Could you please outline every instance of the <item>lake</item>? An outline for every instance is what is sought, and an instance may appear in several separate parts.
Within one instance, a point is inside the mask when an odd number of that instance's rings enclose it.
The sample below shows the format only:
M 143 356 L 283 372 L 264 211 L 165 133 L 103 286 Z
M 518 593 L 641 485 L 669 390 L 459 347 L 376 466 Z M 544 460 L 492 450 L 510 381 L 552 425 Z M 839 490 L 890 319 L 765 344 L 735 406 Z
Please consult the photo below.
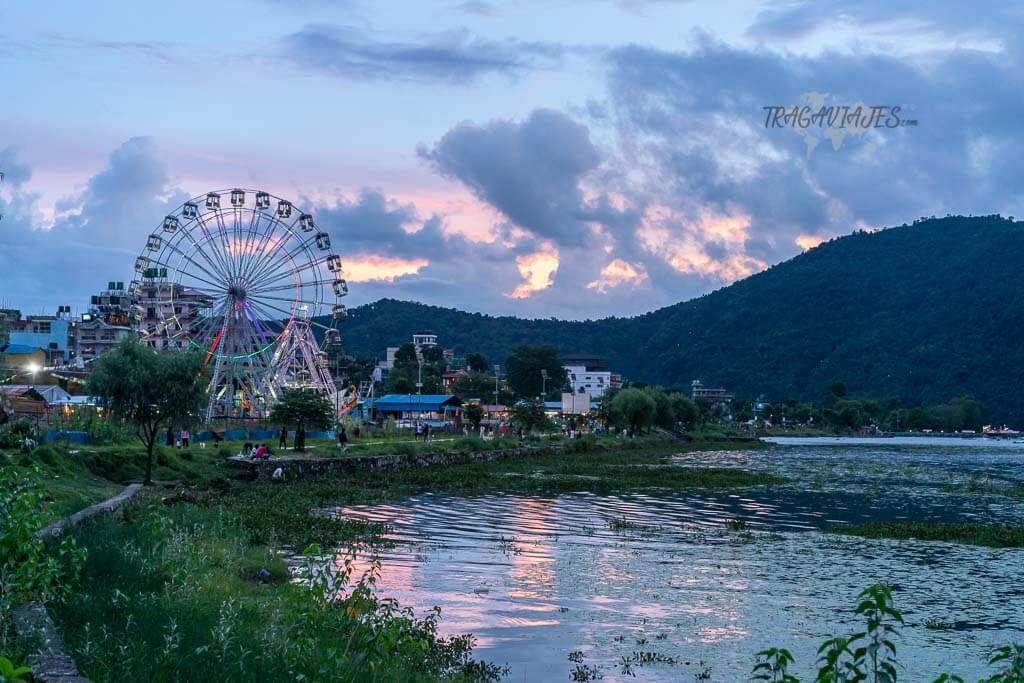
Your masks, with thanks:
M 868 540 L 821 532 L 826 524 L 872 520 L 919 520 L 1024 523 L 1024 445 L 980 439 L 783 440 L 766 449 L 685 453 L 673 458 L 681 466 L 736 467 L 786 476 L 795 483 L 774 488 L 702 493 L 566 494 L 552 497 L 494 494 L 469 498 L 424 494 L 397 503 L 336 509 L 342 516 L 388 523 L 394 546 L 378 550 L 383 567 L 378 592 L 421 610 L 441 606 L 443 633 L 474 633 L 477 657 L 510 667 L 509 681 L 568 681 L 577 665 L 598 667 L 605 681 L 747 680 L 757 651 L 773 645 L 787 646 L 798 660 L 794 673 L 810 679 L 820 641 L 861 627 L 852 610 L 859 590 L 880 580 L 890 584 L 907 623 L 897 641 L 902 680 L 931 680 L 939 671 L 953 671 L 972 681 L 987 672 L 985 662 L 993 646 L 1024 640 L 1024 549 L 992 549 L 936 542 Z M 937 620 L 946 628 L 926 628 Z

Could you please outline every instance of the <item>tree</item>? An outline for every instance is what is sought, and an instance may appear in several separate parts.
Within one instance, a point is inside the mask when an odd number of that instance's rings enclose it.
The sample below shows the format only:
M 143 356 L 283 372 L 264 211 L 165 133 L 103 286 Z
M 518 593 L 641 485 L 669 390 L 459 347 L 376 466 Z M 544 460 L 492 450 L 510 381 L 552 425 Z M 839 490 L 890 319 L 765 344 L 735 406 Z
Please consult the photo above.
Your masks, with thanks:
M 466 364 L 468 369 L 472 372 L 487 373 L 489 369 L 488 363 L 485 357 L 479 353 L 474 352 L 466 355 Z
M 550 428 L 551 424 L 545 413 L 543 403 L 534 399 L 525 399 L 516 402 L 512 408 L 512 415 L 513 421 L 527 432 L 536 431 L 546 431 Z
M 546 384 L 547 395 L 560 393 L 567 383 L 567 373 L 558 357 L 558 349 L 553 346 L 535 346 L 521 345 L 514 348 L 506 361 L 507 378 L 511 389 L 517 396 L 533 398 L 540 396 Z M 547 371 L 547 381 L 543 379 L 541 370 Z
M 408 394 L 416 393 L 417 389 L 416 385 L 419 370 L 415 347 L 411 342 L 406 342 L 400 346 L 396 352 L 393 366 L 389 372 L 387 384 L 387 393 Z
M 463 411 L 464 416 L 472 425 L 474 431 L 478 430 L 483 417 L 483 409 L 481 405 L 477 403 L 472 403 L 464 406 Z
M 422 380 L 422 393 L 440 393 L 443 388 L 442 376 L 445 369 L 443 350 L 439 347 L 427 347 L 423 349 L 423 364 L 421 373 L 420 363 L 415 346 L 409 341 L 399 347 L 396 353 L 393 367 L 389 372 L 387 387 L 387 393 L 404 394 L 420 393 L 420 388 L 415 385 Z
M 608 412 L 610 421 L 617 427 L 629 426 L 631 433 L 635 434 L 641 429 L 651 425 L 656 415 L 657 409 L 655 401 L 645 391 L 634 388 L 627 388 L 618 392 L 609 404 Z
M 654 400 L 656 408 L 654 422 L 657 426 L 668 429 L 674 428 L 676 420 L 675 414 L 669 397 L 661 387 L 649 386 L 642 390 Z
M 126 339 L 113 350 L 97 358 L 87 384 L 87 392 L 100 398 L 115 417 L 133 425 L 147 452 L 145 483 L 151 485 L 155 443 L 164 430 L 191 422 L 206 400 L 208 385 L 205 373 L 205 356 L 201 351 L 158 352 L 146 346 L 136 339 Z
M 470 397 L 486 399 L 493 396 L 495 382 L 494 378 L 479 372 L 470 372 L 456 378 L 451 385 L 451 392 L 461 398 Z
M 285 427 L 294 425 L 296 434 L 294 443 L 296 451 L 304 451 L 306 427 L 325 429 L 331 426 L 334 421 L 334 411 L 330 402 L 317 392 L 310 389 L 286 389 L 278 400 L 272 407 L 270 417 L 271 421 L 278 423 Z
M 676 421 L 688 426 L 693 425 L 697 420 L 699 416 L 699 412 L 697 406 L 689 397 L 682 393 L 678 392 L 674 392 L 668 395 Z

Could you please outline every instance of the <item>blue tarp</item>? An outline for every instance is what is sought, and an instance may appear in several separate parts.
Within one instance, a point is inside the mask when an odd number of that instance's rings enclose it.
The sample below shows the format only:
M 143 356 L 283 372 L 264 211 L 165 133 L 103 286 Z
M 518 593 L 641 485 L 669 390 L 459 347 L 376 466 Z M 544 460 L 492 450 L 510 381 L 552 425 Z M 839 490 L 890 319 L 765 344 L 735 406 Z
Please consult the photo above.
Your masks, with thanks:
M 53 443 L 59 441 L 84 445 L 89 443 L 90 440 L 88 432 L 74 431 L 49 430 L 44 434 L 44 443 Z

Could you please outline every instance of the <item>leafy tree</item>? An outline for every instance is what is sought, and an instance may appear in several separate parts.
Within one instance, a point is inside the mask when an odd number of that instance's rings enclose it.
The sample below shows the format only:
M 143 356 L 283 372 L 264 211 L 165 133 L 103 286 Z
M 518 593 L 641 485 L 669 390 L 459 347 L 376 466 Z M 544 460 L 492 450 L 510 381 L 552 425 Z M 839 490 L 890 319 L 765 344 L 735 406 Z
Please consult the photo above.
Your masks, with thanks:
M 544 411 L 544 406 L 542 402 L 532 399 L 523 399 L 515 403 L 512 407 L 512 415 L 513 421 L 527 432 L 538 431 L 546 431 L 550 429 L 551 424 Z
M 558 349 L 553 346 L 535 346 L 521 345 L 514 348 L 506 361 L 507 378 L 510 387 L 517 396 L 531 398 L 541 396 L 546 384 L 547 395 L 560 393 L 567 384 L 567 373 L 558 357 Z M 543 379 L 541 370 L 547 371 L 547 381 Z
M 663 428 L 670 429 L 675 426 L 676 419 L 672 404 L 667 394 L 661 387 L 653 386 L 648 386 L 642 390 L 654 400 L 656 408 L 654 420 L 654 424 Z
M 636 388 L 627 388 L 618 392 L 608 406 L 609 418 L 613 425 L 620 427 L 628 427 L 633 434 L 637 433 L 640 429 L 648 427 L 653 423 L 657 412 L 657 406 L 653 398 L 644 391 Z
M 205 374 L 204 355 L 201 351 L 158 352 L 146 346 L 136 339 L 129 338 L 120 343 L 116 348 L 98 358 L 87 383 L 89 393 L 100 398 L 115 417 L 133 425 L 140 440 L 146 447 L 147 455 L 145 483 L 151 485 L 155 443 L 166 429 L 192 422 L 207 399 L 208 383 Z
M 463 415 L 471 424 L 474 430 L 478 430 L 484 415 L 482 405 L 475 403 L 464 405 L 463 411 Z
M 475 352 L 465 355 L 467 367 L 471 372 L 485 373 L 486 374 L 489 370 L 488 362 L 482 354 Z
M 451 385 L 451 390 L 453 394 L 459 396 L 460 398 L 471 397 L 486 399 L 493 396 L 495 382 L 493 377 L 479 372 L 471 372 L 460 376 L 453 381 Z
M 295 450 L 304 451 L 306 433 L 306 428 L 323 429 L 330 427 L 334 421 L 334 410 L 330 403 L 321 394 L 309 389 L 286 389 L 272 407 L 270 417 L 271 421 L 278 423 L 286 427 L 294 425 L 296 434 L 295 439 Z
M 669 393 L 669 399 L 676 421 L 688 426 L 694 424 L 697 420 L 699 416 L 697 406 L 689 397 L 682 393 L 678 392 Z
M 847 395 L 847 389 L 845 383 L 841 382 L 835 382 L 830 385 L 830 394 L 838 398 L 845 398 Z

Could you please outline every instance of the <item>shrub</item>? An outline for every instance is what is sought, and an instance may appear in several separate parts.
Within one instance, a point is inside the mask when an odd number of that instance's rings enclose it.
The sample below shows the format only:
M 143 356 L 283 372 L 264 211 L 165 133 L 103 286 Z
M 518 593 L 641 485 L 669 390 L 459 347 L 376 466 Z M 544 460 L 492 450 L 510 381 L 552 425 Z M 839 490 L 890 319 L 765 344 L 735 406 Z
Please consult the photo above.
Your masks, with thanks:
M 84 551 L 78 550 L 72 537 L 64 535 L 54 549 L 48 548 L 43 540 L 36 536 L 36 532 L 44 526 L 44 498 L 37 486 L 29 479 L 21 476 L 11 468 L 5 468 L 0 471 L 0 651 L 8 651 L 13 641 L 11 610 L 28 599 L 60 600 L 66 597 L 70 582 L 84 561 Z

